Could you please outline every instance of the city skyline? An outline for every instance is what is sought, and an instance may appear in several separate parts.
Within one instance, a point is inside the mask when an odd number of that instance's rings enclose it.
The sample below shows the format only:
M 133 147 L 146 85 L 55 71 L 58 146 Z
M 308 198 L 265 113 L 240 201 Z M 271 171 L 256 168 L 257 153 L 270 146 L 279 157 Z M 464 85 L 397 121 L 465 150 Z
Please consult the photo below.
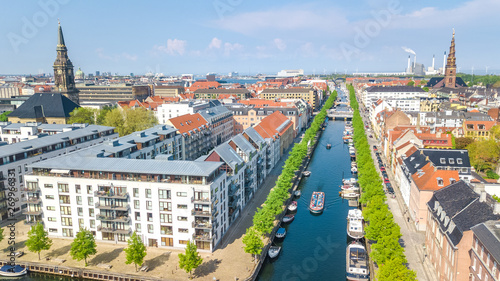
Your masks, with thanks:
M 456 31 L 457 61 L 458 71 L 495 74 L 500 68 L 500 60 L 494 56 L 494 42 L 482 34 L 493 34 L 497 26 L 491 25 L 489 19 L 500 6 L 500 2 L 492 0 L 450 1 L 421 1 L 417 3 L 402 1 L 364 1 L 364 5 L 323 1 L 267 3 L 261 1 L 223 0 L 196 3 L 158 2 L 151 6 L 120 2 L 120 13 L 108 13 L 118 2 L 83 2 L 48 0 L 34 2 L 29 8 L 17 3 L 9 3 L 9 7 L 1 12 L 2 32 L 0 74 L 27 74 L 52 73 L 51 65 L 55 57 L 54 47 L 57 43 L 57 22 L 60 17 L 69 55 L 76 69 L 81 68 L 86 74 L 97 71 L 124 74 L 163 73 L 167 75 L 186 73 L 202 74 L 212 71 L 222 75 L 235 70 L 242 75 L 261 73 L 273 74 L 282 69 L 303 69 L 308 75 L 338 72 L 389 71 L 404 72 L 409 54 L 404 48 L 408 48 L 416 52 L 417 62 L 429 67 L 435 54 L 435 68 L 443 67 L 443 54 L 449 47 L 453 27 Z

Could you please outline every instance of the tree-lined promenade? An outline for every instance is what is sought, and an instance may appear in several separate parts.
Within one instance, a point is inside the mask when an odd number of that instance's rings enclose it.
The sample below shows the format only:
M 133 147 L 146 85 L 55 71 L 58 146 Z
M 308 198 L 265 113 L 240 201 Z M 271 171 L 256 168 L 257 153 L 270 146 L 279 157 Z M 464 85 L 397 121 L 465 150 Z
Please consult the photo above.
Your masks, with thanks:
M 264 244 L 262 239 L 266 237 L 271 233 L 277 222 L 276 216 L 282 213 L 286 207 L 284 203 L 290 196 L 289 192 L 294 178 L 308 152 L 308 148 L 314 145 L 316 135 L 327 117 L 327 109 L 332 107 L 337 96 L 337 92 L 333 91 L 330 95 L 319 113 L 315 117 L 309 128 L 307 129 L 301 142 L 295 144 L 290 153 L 288 158 L 285 163 L 282 173 L 278 178 L 273 189 L 270 192 L 261 208 L 258 208 L 253 218 L 253 226 L 248 228 L 243 239 L 244 247 L 245 252 L 253 255 L 256 263 L 261 252 Z
M 399 227 L 394 221 L 393 216 L 385 202 L 386 198 L 381 179 L 377 171 L 372 157 L 369 143 L 364 130 L 364 125 L 359 110 L 359 106 L 356 98 L 355 91 L 352 85 L 348 85 L 351 106 L 354 111 L 353 120 L 353 138 L 356 151 L 356 159 L 358 167 L 358 181 L 362 191 L 360 200 L 363 207 L 363 214 L 366 224 L 365 228 L 366 238 L 371 245 L 371 250 L 370 257 L 378 265 L 377 279 L 380 281 L 411 281 L 416 280 L 416 273 L 407 268 L 407 262 L 404 252 L 404 248 L 398 243 L 402 235 Z

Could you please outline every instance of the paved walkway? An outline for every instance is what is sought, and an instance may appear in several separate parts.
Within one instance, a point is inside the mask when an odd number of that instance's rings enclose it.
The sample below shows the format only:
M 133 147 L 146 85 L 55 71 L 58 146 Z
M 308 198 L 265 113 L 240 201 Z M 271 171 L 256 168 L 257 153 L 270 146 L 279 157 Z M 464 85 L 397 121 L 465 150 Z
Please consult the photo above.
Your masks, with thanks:
M 417 273 L 417 279 L 421 281 L 431 281 L 438 280 L 435 270 L 429 260 L 425 255 L 423 246 L 425 242 L 425 233 L 423 232 L 417 231 L 413 221 L 408 218 L 406 205 L 404 203 L 398 186 L 394 184 L 396 182 L 392 176 L 389 165 L 385 165 L 386 169 L 388 169 L 388 175 L 396 194 L 395 198 L 387 194 L 387 203 L 393 215 L 395 222 L 400 226 L 402 235 L 400 242 L 405 249 L 405 254 L 408 261 L 408 266 Z M 378 169 L 377 157 L 373 151 L 373 145 L 380 147 L 378 141 L 372 138 L 368 138 L 368 142 L 372 151 L 372 156 L 375 165 Z M 369 124 L 368 118 L 363 113 L 362 116 L 364 122 Z M 387 164 L 385 158 L 381 157 L 383 162 Z M 360 111 L 364 109 L 360 105 Z

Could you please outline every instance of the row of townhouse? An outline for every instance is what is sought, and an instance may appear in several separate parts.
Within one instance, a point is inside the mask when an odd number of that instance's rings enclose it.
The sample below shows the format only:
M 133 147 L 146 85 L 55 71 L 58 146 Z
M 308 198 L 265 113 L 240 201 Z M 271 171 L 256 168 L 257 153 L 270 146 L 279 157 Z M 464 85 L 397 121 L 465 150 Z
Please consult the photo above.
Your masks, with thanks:
M 284 121 L 270 116 L 265 122 L 272 123 L 277 131 L 276 138 L 263 137 L 255 128 L 250 128 L 215 147 L 209 153 L 194 160 L 182 160 L 183 138 L 173 126 L 161 125 L 56 159 L 52 159 L 32 164 L 33 172 L 25 177 L 29 203 L 27 218 L 31 222 L 42 221 L 50 237 L 74 237 L 81 227 L 92 230 L 97 241 L 107 241 L 115 243 L 125 243 L 133 231 L 137 232 L 147 246 L 181 248 L 190 240 L 194 241 L 199 249 L 213 251 L 217 246 L 230 225 L 239 215 L 279 158 L 281 149 L 280 134 L 288 136 L 293 128 L 287 124 L 285 132 L 280 130 L 280 126 Z
M 24 179 L 25 175 L 31 172 L 30 164 L 67 154 L 71 152 L 102 143 L 107 140 L 118 137 L 118 134 L 114 133 L 114 128 L 110 127 L 95 125 L 83 125 L 72 130 L 53 135 L 48 135 L 34 139 L 0 146 L 0 220 L 5 220 L 11 215 L 18 215 L 21 211 L 26 212 L 30 198 L 26 198 Z M 14 192 L 14 206 L 8 206 L 9 199 L 7 195 L 11 192 Z

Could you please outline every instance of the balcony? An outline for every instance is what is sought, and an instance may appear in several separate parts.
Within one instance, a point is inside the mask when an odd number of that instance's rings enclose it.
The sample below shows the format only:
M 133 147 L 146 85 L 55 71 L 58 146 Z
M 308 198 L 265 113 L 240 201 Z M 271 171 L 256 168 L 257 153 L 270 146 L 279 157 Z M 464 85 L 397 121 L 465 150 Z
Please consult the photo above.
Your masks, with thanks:
M 130 227 L 125 229 L 119 229 L 112 227 L 102 227 L 102 225 L 99 225 L 97 228 L 98 231 L 104 232 L 108 232 L 118 234 L 122 234 L 129 235 L 131 234 L 132 230 Z
M 94 194 L 95 197 L 107 198 L 120 199 L 128 199 L 128 194 L 127 192 L 123 193 L 118 193 L 102 191 L 95 191 Z
M 250 188 L 253 182 L 253 179 L 251 178 L 247 179 L 245 179 L 245 188 Z
M 207 233 L 203 234 L 193 234 L 193 240 L 203 241 L 207 241 L 211 242 L 212 240 L 210 233 Z
M 106 210 L 124 211 L 129 211 L 130 209 L 130 208 L 129 204 L 119 205 L 104 205 L 99 203 L 101 202 L 97 202 L 95 205 L 96 208 Z
M 39 219 L 41 220 L 26 220 L 25 219 L 24 224 L 27 225 L 33 226 L 39 223 L 42 224 L 44 224 L 43 220 Z
M 210 203 L 210 199 L 208 198 L 198 198 L 192 197 L 191 200 L 192 203 Z
M 233 183 L 231 185 L 230 183 L 229 190 L 229 196 L 234 196 L 238 193 L 239 187 Z
M 127 216 L 108 216 L 99 214 L 98 216 L 97 214 L 97 219 L 103 221 L 121 222 L 125 223 L 129 223 L 131 220 L 131 218 Z
M 194 228 L 211 229 L 212 229 L 212 224 L 208 221 L 204 222 L 198 221 L 193 221 L 192 223 L 192 227 Z
M 42 198 L 36 197 L 25 197 L 20 201 L 25 202 L 31 204 L 40 204 L 42 200 L 40 199 Z
M 33 210 L 25 209 L 27 210 L 23 210 L 22 213 L 22 214 L 27 215 L 40 215 L 44 212 L 41 209 L 37 210 Z
M 245 177 L 248 177 L 252 175 L 253 174 L 253 170 L 249 169 L 246 169 L 245 172 Z
M 24 192 L 28 192 L 35 193 L 40 192 L 40 188 L 38 187 L 32 188 L 34 187 L 21 187 L 20 190 Z
M 212 215 L 213 214 L 209 211 L 201 211 L 193 209 L 192 208 L 192 212 L 191 212 L 193 216 L 198 216 L 211 217 Z

